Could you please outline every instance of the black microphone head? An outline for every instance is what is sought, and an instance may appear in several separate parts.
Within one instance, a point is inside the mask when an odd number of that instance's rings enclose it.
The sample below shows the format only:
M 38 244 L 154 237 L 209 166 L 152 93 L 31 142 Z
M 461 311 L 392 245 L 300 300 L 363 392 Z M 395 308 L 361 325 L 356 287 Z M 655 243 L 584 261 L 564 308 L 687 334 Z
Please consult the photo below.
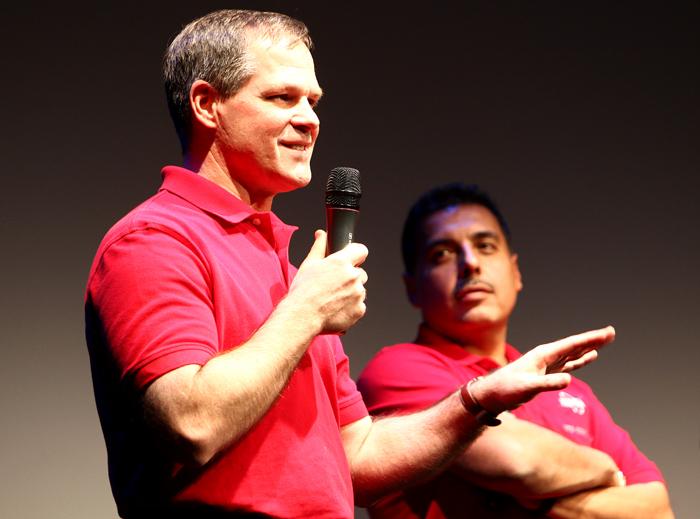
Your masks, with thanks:
M 360 206 L 359 202 L 361 197 L 360 174 L 358 170 L 350 167 L 337 167 L 332 169 L 329 175 L 326 186 L 326 194 L 325 203 L 327 207 L 346 208 L 359 210 Z

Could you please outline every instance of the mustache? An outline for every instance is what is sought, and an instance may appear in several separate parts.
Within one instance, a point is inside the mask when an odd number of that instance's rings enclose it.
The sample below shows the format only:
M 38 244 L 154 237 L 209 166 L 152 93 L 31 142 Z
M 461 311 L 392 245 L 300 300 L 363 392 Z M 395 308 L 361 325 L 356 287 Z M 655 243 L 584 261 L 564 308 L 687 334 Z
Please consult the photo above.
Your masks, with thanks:
M 495 288 L 490 282 L 477 278 L 471 278 L 458 281 L 456 289 L 458 291 L 462 290 L 467 289 L 471 286 L 483 286 L 488 288 L 490 290 L 494 292 Z

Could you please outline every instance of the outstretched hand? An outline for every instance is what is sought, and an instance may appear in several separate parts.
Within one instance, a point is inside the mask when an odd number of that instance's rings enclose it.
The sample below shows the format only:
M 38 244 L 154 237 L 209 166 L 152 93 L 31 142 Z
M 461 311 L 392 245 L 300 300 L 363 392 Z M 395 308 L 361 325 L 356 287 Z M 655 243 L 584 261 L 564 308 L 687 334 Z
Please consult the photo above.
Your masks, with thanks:
M 535 347 L 520 358 L 493 372 L 470 387 L 471 392 L 484 408 L 496 414 L 506 410 L 513 409 L 530 400 L 542 391 L 562 389 L 569 385 L 571 376 L 567 373 L 590 363 L 597 358 L 597 349 L 612 341 L 616 335 L 612 325 L 601 329 L 589 331 Z

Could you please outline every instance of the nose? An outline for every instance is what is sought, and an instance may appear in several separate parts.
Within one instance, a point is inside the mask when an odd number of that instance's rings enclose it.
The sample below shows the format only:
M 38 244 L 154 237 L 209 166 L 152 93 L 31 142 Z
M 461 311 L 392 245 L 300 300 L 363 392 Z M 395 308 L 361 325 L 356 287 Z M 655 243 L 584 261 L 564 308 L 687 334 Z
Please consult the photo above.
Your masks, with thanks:
M 460 273 L 463 277 L 468 278 L 476 274 L 480 273 L 480 263 L 479 258 L 474 249 L 470 244 L 464 244 L 462 248 L 460 256 Z
M 320 119 L 309 102 L 308 98 L 303 97 L 297 106 L 297 109 L 291 120 L 291 124 L 297 129 L 306 133 L 316 134 L 320 126 Z

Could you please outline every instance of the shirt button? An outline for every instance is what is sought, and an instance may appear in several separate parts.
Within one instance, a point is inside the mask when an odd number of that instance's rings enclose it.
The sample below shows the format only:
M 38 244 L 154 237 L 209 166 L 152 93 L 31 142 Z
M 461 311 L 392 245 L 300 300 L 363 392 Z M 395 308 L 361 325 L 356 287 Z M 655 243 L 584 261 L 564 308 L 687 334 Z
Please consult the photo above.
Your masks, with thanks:
M 261 220 L 258 218 L 253 218 L 252 221 L 253 225 L 258 226 L 261 224 Z

